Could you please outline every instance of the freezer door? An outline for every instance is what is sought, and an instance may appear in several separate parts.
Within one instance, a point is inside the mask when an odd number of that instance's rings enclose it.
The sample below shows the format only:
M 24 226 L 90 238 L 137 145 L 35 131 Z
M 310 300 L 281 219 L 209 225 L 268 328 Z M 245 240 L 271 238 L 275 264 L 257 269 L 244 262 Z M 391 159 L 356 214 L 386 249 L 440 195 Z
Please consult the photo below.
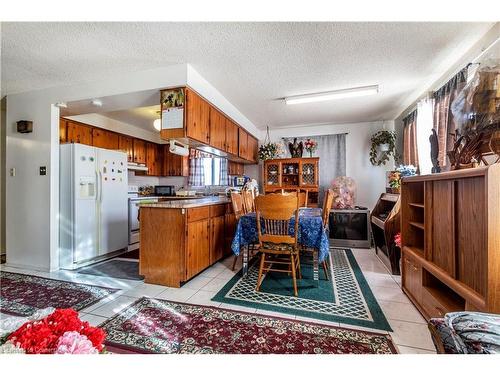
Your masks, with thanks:
M 97 212 L 96 202 L 97 176 L 97 161 L 95 148 L 79 144 L 73 144 L 72 158 L 73 170 L 72 177 L 73 183 L 72 192 L 74 208 L 74 228 L 73 235 L 74 247 L 73 262 L 76 263 L 90 259 L 97 256 L 98 229 L 96 224 Z
M 99 255 L 122 249 L 128 247 L 128 198 L 127 153 L 103 149 L 97 148 L 98 170 L 98 178 L 99 182 L 97 190 L 97 194 L 99 225 Z

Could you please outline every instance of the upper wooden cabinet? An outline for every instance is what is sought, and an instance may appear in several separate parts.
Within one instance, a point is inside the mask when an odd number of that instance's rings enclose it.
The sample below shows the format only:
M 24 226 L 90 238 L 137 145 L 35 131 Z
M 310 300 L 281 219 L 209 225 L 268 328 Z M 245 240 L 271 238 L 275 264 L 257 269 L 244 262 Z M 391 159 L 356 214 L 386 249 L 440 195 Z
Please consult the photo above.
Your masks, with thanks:
M 134 138 L 133 141 L 133 162 L 140 163 L 146 163 L 146 141 L 140 139 Z
M 115 150 L 119 149 L 119 134 L 99 128 L 94 127 L 92 130 L 92 145 L 96 147 Z
M 60 117 L 59 126 L 59 142 L 62 143 L 67 143 L 67 122 L 65 119 L 61 118 Z
M 248 134 L 247 151 L 247 155 L 246 159 L 255 162 L 257 162 L 258 158 L 258 140 L 252 136 Z
M 71 121 L 67 121 L 66 134 L 66 142 L 71 143 L 79 143 L 88 145 L 92 145 L 92 127 L 86 125 Z
M 187 106 L 186 115 L 186 134 L 188 137 L 206 144 L 210 144 L 210 104 L 195 92 L 189 89 L 186 89 L 186 108 Z
M 186 87 L 180 87 L 171 89 L 162 90 L 161 95 L 162 115 L 168 112 L 171 117 L 161 118 L 164 123 L 170 122 L 160 133 L 161 137 L 166 140 L 172 139 L 181 139 L 192 147 L 199 148 L 201 143 L 210 147 L 203 146 L 204 151 L 220 155 L 220 151 L 227 154 L 227 159 L 243 163 L 257 163 L 257 140 L 222 112 L 190 88 Z M 184 110 L 183 125 L 175 126 L 175 118 L 179 119 L 172 110 L 180 111 Z
M 150 142 L 146 142 L 146 164 L 148 168 L 147 175 L 156 176 L 163 176 L 163 146 Z
M 174 154 L 169 151 L 169 144 L 163 146 L 163 176 L 180 176 L 187 177 L 189 174 L 189 160 L 187 156 L 186 157 Z
M 226 119 L 223 114 L 213 107 L 210 107 L 210 145 L 220 150 L 226 151 Z
M 229 161 L 228 164 L 228 174 L 231 175 L 243 175 L 244 173 L 244 165 L 240 163 Z
M 243 159 L 248 159 L 248 133 L 244 130 L 241 128 L 239 128 L 239 145 L 238 156 Z
M 238 155 L 238 139 L 239 129 L 237 125 L 231 120 L 227 118 L 225 118 L 225 131 L 226 145 L 226 149 L 225 151 L 229 153 L 234 155 Z
M 119 144 L 118 148 L 119 150 L 127 152 L 127 158 L 129 162 L 133 162 L 133 138 L 127 136 L 121 135 L 119 135 Z

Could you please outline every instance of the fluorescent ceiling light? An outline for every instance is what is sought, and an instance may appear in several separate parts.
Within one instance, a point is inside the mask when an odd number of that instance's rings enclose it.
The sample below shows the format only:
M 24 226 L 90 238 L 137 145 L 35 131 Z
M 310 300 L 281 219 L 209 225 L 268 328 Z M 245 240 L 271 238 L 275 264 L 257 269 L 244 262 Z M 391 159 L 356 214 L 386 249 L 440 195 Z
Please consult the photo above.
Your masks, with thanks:
M 373 86 L 368 86 L 353 88 L 325 92 L 302 95 L 287 97 L 284 99 L 287 105 L 317 102 L 346 98 L 363 96 L 377 94 L 378 92 L 378 85 L 371 85 Z

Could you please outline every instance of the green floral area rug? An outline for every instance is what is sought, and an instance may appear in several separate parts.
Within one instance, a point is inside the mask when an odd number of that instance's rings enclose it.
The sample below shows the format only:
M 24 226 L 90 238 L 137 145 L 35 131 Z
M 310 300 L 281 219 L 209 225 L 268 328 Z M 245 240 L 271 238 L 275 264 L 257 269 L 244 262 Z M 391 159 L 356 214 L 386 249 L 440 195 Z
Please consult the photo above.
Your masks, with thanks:
M 350 249 L 344 249 L 330 248 L 329 264 L 330 276 L 327 281 L 320 266 L 320 281 L 314 282 L 312 274 L 312 265 L 302 264 L 302 279 L 298 280 L 298 297 L 294 297 L 291 277 L 286 274 L 273 272 L 266 274 L 259 292 L 255 290 L 258 274 L 258 261 L 250 264 L 247 278 L 241 278 L 241 271 L 236 275 L 214 296 L 212 300 L 224 303 L 312 318 L 331 322 L 335 322 L 388 331 L 392 330 L 387 320 L 366 281 Z

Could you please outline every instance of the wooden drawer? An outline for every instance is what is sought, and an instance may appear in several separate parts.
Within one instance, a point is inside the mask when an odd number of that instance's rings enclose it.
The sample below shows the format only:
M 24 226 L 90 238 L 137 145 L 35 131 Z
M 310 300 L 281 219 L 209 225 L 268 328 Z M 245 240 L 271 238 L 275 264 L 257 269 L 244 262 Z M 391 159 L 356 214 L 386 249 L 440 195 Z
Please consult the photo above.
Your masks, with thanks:
M 225 204 L 220 204 L 218 205 L 213 205 L 209 207 L 210 209 L 210 216 L 213 217 L 221 216 L 225 215 L 226 211 L 226 209 Z
M 191 208 L 187 210 L 187 220 L 188 222 L 192 222 L 201 220 L 209 218 L 210 210 L 208 205 L 207 207 L 205 207 Z
M 432 318 L 443 317 L 445 313 L 450 312 L 447 308 L 437 300 L 427 288 L 423 287 L 421 290 L 421 300 L 422 306 L 429 317 Z

